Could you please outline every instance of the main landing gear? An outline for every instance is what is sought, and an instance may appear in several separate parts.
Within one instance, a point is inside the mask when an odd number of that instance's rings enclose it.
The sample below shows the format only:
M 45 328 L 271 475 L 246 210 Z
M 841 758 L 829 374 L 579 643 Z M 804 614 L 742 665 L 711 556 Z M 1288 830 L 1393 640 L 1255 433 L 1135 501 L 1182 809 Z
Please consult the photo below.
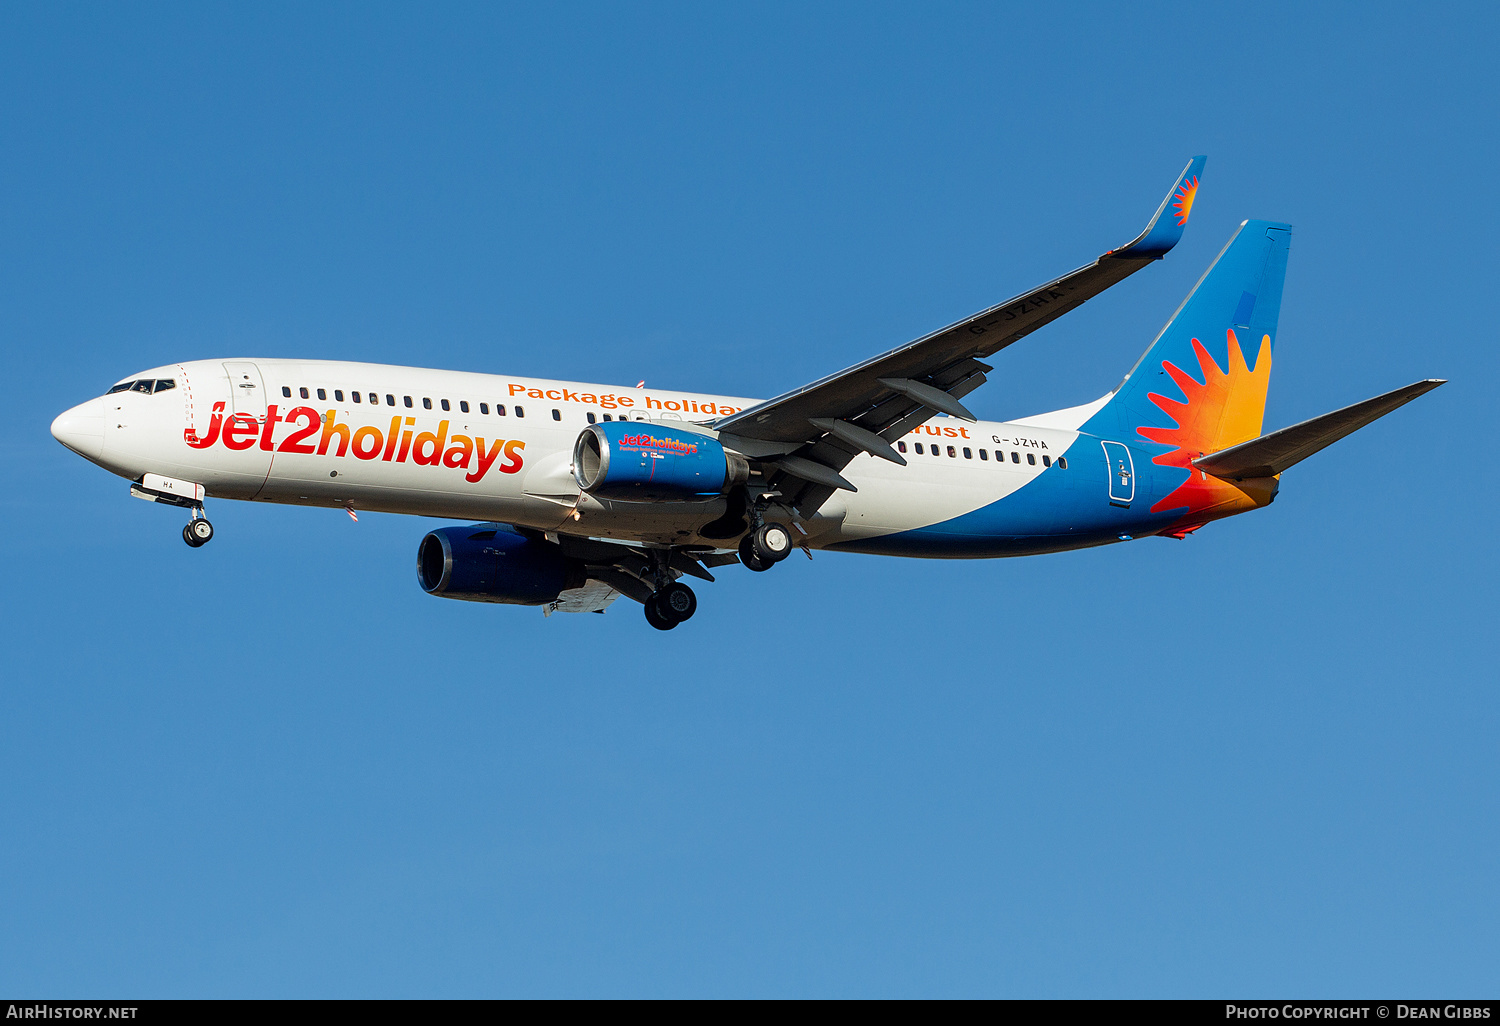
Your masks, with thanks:
M 775 523 L 765 523 L 753 530 L 742 539 L 739 546 L 739 554 L 742 563 L 753 571 L 764 572 L 790 555 L 793 548 L 793 540 L 789 531 L 782 525 Z
M 214 529 L 210 522 L 204 517 L 202 507 L 195 507 L 193 511 L 193 517 L 184 527 L 182 532 L 184 540 L 189 546 L 195 548 L 200 547 L 212 539 L 214 534 Z
M 645 616 L 650 625 L 659 630 L 669 630 L 692 617 L 696 610 L 697 602 L 694 592 L 686 585 L 679 583 L 672 583 L 654 593 L 644 604 Z
M 670 630 L 694 616 L 698 601 L 692 590 L 673 578 L 680 573 L 694 573 L 681 562 L 674 565 L 671 550 L 650 551 L 650 564 L 636 574 L 645 585 L 654 589 L 644 602 L 644 614 L 649 624 L 659 630 Z M 760 521 L 757 512 L 755 525 L 739 544 L 740 560 L 753 571 L 762 572 L 786 558 L 793 551 L 794 543 L 790 530 L 781 524 Z M 695 575 L 712 581 L 712 576 L 700 569 Z M 688 564 L 697 565 L 689 555 Z

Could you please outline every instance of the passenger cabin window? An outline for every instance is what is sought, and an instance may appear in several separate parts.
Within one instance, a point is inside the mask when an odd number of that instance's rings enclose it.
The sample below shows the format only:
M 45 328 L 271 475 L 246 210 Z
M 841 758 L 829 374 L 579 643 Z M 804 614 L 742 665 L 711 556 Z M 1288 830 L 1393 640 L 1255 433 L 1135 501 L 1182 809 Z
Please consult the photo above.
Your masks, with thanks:
M 963 455 L 965 459 L 972 459 L 973 457 L 972 450 L 968 447 L 964 447 L 963 451 Z
M 497 404 L 495 410 L 497 416 L 507 416 L 507 408 L 501 404 Z
M 440 402 L 441 409 L 444 411 L 450 411 L 450 405 L 449 400 L 443 398 Z
M 488 404 L 486 403 L 480 403 L 479 407 L 481 414 L 488 415 L 489 411 Z
M 413 408 L 414 404 L 412 396 L 407 395 L 403 396 L 403 400 L 405 408 Z
M 323 388 L 318 388 L 316 391 L 317 396 L 320 401 L 326 401 L 327 397 L 326 390 Z
M 335 390 L 334 394 L 335 396 L 335 401 L 341 402 L 344 401 L 344 394 L 342 390 Z
M 988 454 L 986 449 L 980 448 L 978 451 L 979 458 L 983 461 L 988 461 Z
M 936 444 L 930 444 L 930 454 L 936 457 L 941 457 L 941 447 Z
M 586 415 L 587 421 L 590 425 L 596 423 L 596 415 L 592 412 L 587 412 Z
M 396 406 L 394 394 L 386 394 L 386 402 L 388 406 Z
M 947 446 L 947 455 L 951 458 L 956 458 L 957 455 L 955 446 Z
M 897 451 L 903 453 L 907 452 L 907 444 L 903 441 L 897 441 Z
M 1011 451 L 1011 459 L 1012 463 L 1019 464 L 1020 462 L 1020 454 L 1015 451 Z
M 432 408 L 432 402 L 430 398 L 424 397 L 422 401 L 424 409 L 431 410 Z M 407 405 L 411 405 L 409 399 Z
M 1057 466 L 1061 469 L 1067 469 L 1067 462 L 1065 457 L 1059 457 L 1057 460 Z
M 299 394 L 301 398 L 306 399 L 310 398 L 309 391 L 307 387 L 299 387 Z
M 466 413 L 470 412 L 470 404 L 466 401 L 460 401 L 460 411 Z
M 916 454 L 924 454 L 924 450 L 923 443 L 918 442 L 914 444 L 914 450 Z
M 559 409 L 553 408 L 551 412 L 553 421 L 561 421 L 561 414 Z
M 519 418 L 524 418 L 524 408 L 519 405 L 515 407 L 515 415 Z
M 1051 457 L 1047 455 L 1043 455 L 1042 458 L 1043 465 L 1046 467 L 1050 467 L 1052 463 Z
M 1036 459 L 1035 454 L 1031 453 L 1027 453 L 1027 461 L 1029 465 L 1036 465 Z
M 362 399 L 362 393 L 356 392 L 351 392 L 351 397 L 354 403 L 361 403 Z
M 291 390 L 289 386 L 283 386 L 281 390 L 284 397 L 291 398 Z

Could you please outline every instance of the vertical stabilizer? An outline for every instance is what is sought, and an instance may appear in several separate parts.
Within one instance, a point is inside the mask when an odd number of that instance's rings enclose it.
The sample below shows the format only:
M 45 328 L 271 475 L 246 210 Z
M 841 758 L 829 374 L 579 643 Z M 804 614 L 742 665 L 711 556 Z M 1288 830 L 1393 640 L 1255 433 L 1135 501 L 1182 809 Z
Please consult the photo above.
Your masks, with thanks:
M 1257 437 L 1261 428 L 1289 247 L 1290 225 L 1253 220 L 1245 221 L 1104 407 L 1085 425 L 1083 430 L 1195 450 L 1193 457 Z
M 1277 483 L 1271 477 L 1232 483 L 1207 474 L 1192 461 L 1256 438 L 1261 434 L 1291 230 L 1287 224 L 1251 220 L 1244 223 L 1107 403 L 1082 426 L 1085 432 L 1122 441 L 1150 456 L 1151 511 L 1172 518 L 1160 533 L 1180 538 L 1208 521 L 1268 504 L 1274 497 Z

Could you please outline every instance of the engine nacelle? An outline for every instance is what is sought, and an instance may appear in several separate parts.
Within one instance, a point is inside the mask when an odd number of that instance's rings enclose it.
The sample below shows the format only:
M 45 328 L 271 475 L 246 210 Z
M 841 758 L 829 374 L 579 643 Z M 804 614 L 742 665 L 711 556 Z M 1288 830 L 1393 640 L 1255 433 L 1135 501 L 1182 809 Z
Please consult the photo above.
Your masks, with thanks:
M 427 534 L 419 545 L 417 564 L 419 583 L 428 594 L 462 600 L 537 606 L 555 600 L 563 590 L 586 584 L 583 563 L 566 558 L 558 545 L 526 536 L 503 524 L 440 528 Z
M 580 435 L 574 448 L 574 476 L 582 491 L 601 498 L 643 501 L 669 501 L 720 495 L 748 478 L 749 468 L 744 456 L 726 450 L 714 437 L 657 423 L 621 421 L 589 425 Z

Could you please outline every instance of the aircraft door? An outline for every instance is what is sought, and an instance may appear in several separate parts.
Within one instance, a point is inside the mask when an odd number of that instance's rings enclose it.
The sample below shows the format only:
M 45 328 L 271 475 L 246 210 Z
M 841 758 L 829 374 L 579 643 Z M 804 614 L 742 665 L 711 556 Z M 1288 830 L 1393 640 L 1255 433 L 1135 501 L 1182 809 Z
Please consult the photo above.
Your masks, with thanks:
M 1109 501 L 1112 505 L 1128 508 L 1134 498 L 1135 484 L 1132 455 L 1128 447 L 1122 443 L 1102 440 L 1108 475 L 1108 491 Z
M 248 442 L 231 447 L 222 441 L 214 449 L 219 467 L 213 481 L 207 482 L 211 494 L 234 498 L 256 498 L 266 485 L 272 465 L 273 453 Z M 230 395 L 230 414 L 249 416 L 263 425 L 267 414 L 267 399 L 260 369 L 255 363 L 244 361 L 225 361 L 223 365 L 228 375 Z
M 257 364 L 249 362 L 224 362 L 224 366 L 228 374 L 231 394 L 231 413 L 247 414 L 262 422 L 265 418 L 267 405 L 263 380 Z

